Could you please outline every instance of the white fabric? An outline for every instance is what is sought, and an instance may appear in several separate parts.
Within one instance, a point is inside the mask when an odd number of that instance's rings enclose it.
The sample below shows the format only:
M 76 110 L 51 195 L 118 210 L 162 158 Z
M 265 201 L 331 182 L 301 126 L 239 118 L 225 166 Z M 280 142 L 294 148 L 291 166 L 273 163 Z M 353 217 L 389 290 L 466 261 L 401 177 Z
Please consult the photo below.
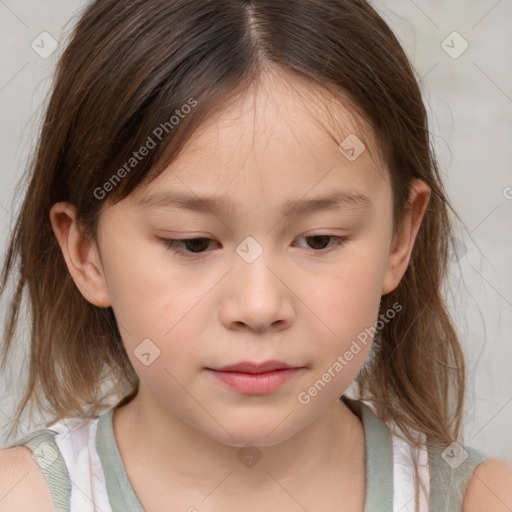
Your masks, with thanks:
M 393 512 L 415 512 L 415 493 L 413 457 L 416 457 L 419 467 L 418 471 L 420 480 L 424 486 L 424 490 L 420 485 L 419 490 L 419 512 L 429 512 L 429 505 L 428 500 L 430 485 L 428 458 L 428 453 L 424 445 L 421 449 L 418 449 L 405 440 L 395 435 L 392 436 L 393 446 L 393 461 L 394 481 Z
M 56 443 L 61 452 L 69 472 L 72 486 L 70 510 L 74 512 L 112 512 L 106 489 L 104 474 L 98 454 L 96 450 L 95 441 L 98 419 L 92 420 L 73 418 L 66 418 L 47 428 L 59 432 L 55 437 Z
M 420 442 L 420 449 L 410 443 L 395 423 L 386 423 L 392 438 L 393 464 L 393 512 L 424 512 L 429 512 L 430 474 L 428 456 L 428 452 L 425 445 L 425 435 L 421 433 L 410 430 Z M 415 508 L 415 497 L 416 493 L 414 465 L 414 459 L 418 466 L 418 476 L 420 480 L 419 493 L 418 511 Z M 375 415 L 377 411 L 371 402 L 365 400 L 361 400 Z

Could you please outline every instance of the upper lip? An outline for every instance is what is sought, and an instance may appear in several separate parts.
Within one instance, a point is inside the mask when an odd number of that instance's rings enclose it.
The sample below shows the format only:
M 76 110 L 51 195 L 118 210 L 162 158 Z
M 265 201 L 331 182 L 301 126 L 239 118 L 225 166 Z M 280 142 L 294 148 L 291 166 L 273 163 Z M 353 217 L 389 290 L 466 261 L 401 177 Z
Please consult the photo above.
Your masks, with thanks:
M 256 374 L 260 373 L 264 373 L 280 369 L 297 368 L 296 366 L 291 365 L 278 361 L 266 361 L 261 363 L 249 362 L 242 362 L 217 368 L 209 368 L 215 371 L 230 372 L 239 372 Z

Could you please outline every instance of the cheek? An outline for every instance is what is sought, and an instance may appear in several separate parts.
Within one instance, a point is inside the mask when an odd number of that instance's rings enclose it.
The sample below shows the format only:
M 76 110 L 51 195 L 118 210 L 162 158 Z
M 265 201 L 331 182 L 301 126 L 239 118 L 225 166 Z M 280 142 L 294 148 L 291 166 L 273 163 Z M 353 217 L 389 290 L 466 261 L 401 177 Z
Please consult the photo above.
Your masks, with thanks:
M 187 357 L 187 351 L 193 350 L 192 340 L 197 338 L 209 316 L 204 298 L 209 288 L 213 287 L 216 281 L 215 276 L 200 278 L 190 270 L 186 270 L 165 260 L 166 255 L 165 250 L 138 251 L 124 252 L 127 248 L 120 244 L 112 244 L 109 254 L 109 261 L 105 263 L 112 306 L 130 357 L 132 353 L 143 340 L 149 339 L 163 352 L 167 353 L 170 347 L 179 347 L 180 358 Z
M 201 334 L 205 329 L 205 323 L 209 317 L 207 302 L 201 300 L 205 292 L 179 283 L 174 283 L 175 289 L 180 292 L 174 291 L 160 281 L 153 283 L 148 279 L 146 288 L 142 282 L 137 294 L 131 293 L 126 299 L 120 303 L 118 308 L 125 316 L 129 332 L 121 332 L 126 352 L 138 376 L 161 402 L 186 401 L 187 396 L 183 394 L 183 386 L 187 387 L 191 376 L 201 370 L 204 365 L 204 352 L 200 345 Z
M 369 334 L 378 317 L 384 273 L 383 259 L 373 256 L 381 254 L 376 247 L 369 244 L 364 248 L 362 244 L 351 252 L 346 252 L 342 260 L 326 272 L 318 273 L 312 278 L 305 278 L 299 296 L 307 298 L 305 302 L 311 312 L 312 321 L 311 326 L 318 341 L 315 345 L 315 353 L 318 357 L 331 359 L 349 349 L 355 339 L 361 347 L 359 358 L 368 351 L 372 339 Z

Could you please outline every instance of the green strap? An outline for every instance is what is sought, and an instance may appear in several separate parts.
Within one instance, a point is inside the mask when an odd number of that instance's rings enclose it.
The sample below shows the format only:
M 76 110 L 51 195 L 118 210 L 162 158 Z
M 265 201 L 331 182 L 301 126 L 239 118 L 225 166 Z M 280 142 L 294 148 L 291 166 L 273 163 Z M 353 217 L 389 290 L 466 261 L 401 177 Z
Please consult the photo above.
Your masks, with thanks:
M 393 483 L 393 463 L 392 440 L 389 430 L 383 421 L 375 415 L 369 407 L 362 402 L 350 399 L 343 395 L 342 400 L 356 414 L 361 418 L 364 427 L 366 459 L 366 484 L 364 512 L 393 512 L 394 481 Z
M 51 493 L 56 508 L 56 512 L 70 512 L 71 494 L 71 481 L 69 473 L 61 453 L 55 441 L 54 436 L 58 433 L 48 429 L 42 429 L 27 435 L 17 442 L 15 446 L 26 446 L 31 450 L 39 465 Z
M 105 477 L 105 483 L 111 507 L 113 512 L 145 512 L 132 487 L 125 470 L 115 437 L 113 427 L 113 415 L 115 408 L 111 408 L 100 416 L 98 422 L 96 440 L 96 449 L 102 465 Z
M 482 452 L 473 448 L 454 443 L 448 446 L 431 443 L 427 445 L 430 467 L 430 512 L 460 512 L 468 484 L 478 465 L 487 459 L 486 455 Z
M 449 446 L 432 443 L 427 443 L 430 478 L 430 512 L 461 512 L 464 498 L 468 484 L 478 465 L 487 459 L 486 455 L 482 452 L 473 448 L 453 443 Z M 366 465 L 366 498 L 364 512 L 391 512 L 393 508 L 393 462 L 392 441 L 390 433 L 386 425 L 372 411 L 367 405 L 362 402 L 342 397 L 343 401 L 362 419 L 365 431 Z

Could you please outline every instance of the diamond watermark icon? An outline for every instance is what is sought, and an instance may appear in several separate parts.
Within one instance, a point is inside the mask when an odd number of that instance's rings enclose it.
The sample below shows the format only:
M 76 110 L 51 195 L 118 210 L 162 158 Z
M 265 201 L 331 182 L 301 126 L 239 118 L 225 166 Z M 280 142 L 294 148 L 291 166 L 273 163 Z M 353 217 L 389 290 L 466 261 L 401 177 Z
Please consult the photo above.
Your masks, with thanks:
M 350 134 L 339 144 L 339 149 L 349 161 L 354 161 L 364 152 L 366 148 L 362 141 L 354 134 Z
M 454 469 L 458 468 L 468 457 L 468 453 L 458 442 L 454 442 L 447 446 L 441 455 L 447 464 Z
M 136 348 L 134 351 L 134 355 L 146 366 L 151 365 L 160 355 L 160 348 L 149 339 L 144 339 Z
M 45 469 L 49 468 L 58 457 L 58 449 L 51 443 L 47 441 L 43 441 L 33 450 L 32 457 L 37 460 L 41 468 Z
M 453 262 L 460 260 L 465 256 L 468 251 L 467 246 L 460 239 L 456 237 L 452 237 L 451 242 L 452 240 L 452 246 L 449 251 L 448 258 Z
M 455 31 L 450 34 L 443 40 L 441 44 L 441 48 L 453 59 L 457 59 L 469 48 L 469 43 L 465 40 L 461 34 Z
M 249 264 L 254 262 L 263 252 L 263 248 L 253 237 L 249 236 L 242 241 L 237 247 L 236 250 L 237 254 Z
M 31 47 L 42 59 L 46 59 L 50 57 L 58 47 L 58 42 L 47 32 L 42 32 L 31 42 Z
M 237 457 L 246 467 L 250 468 L 254 466 L 262 457 L 262 453 L 257 447 L 253 446 L 247 446 L 240 449 L 237 453 Z

